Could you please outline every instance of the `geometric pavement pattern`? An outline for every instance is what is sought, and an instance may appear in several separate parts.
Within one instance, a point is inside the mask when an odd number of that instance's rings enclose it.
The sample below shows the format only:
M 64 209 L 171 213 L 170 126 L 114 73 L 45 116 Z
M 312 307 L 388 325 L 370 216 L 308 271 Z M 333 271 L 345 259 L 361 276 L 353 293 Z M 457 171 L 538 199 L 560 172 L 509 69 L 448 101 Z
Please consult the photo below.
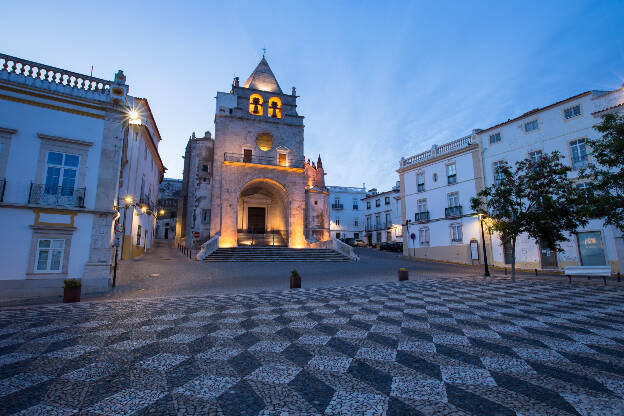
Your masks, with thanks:
M 559 282 L 520 282 L 448 279 L 252 294 L 178 297 L 7 308 L 0 313 L 0 415 L 126 415 L 137 414 L 286 415 L 624 415 L 624 291 L 618 288 L 570 285 Z

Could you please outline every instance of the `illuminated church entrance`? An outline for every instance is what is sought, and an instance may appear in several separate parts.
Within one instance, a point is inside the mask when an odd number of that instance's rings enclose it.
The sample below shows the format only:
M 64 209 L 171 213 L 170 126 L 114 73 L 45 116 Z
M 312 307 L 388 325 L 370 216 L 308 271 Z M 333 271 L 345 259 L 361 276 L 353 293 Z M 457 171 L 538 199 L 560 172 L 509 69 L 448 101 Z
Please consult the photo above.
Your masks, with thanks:
M 283 187 L 277 182 L 266 179 L 259 179 L 249 182 L 241 191 L 238 202 L 237 229 L 237 242 L 239 246 L 288 246 L 288 218 L 286 205 L 287 195 Z

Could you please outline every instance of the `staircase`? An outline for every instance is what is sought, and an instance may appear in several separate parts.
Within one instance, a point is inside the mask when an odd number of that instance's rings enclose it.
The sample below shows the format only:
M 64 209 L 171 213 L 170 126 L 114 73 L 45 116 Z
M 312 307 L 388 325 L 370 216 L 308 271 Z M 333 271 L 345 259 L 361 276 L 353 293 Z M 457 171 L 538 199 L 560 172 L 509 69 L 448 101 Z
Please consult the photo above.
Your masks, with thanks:
M 233 247 L 231 248 L 220 248 L 205 258 L 204 261 L 209 262 L 331 262 L 350 261 L 347 257 L 331 249 L 297 249 L 285 247 Z

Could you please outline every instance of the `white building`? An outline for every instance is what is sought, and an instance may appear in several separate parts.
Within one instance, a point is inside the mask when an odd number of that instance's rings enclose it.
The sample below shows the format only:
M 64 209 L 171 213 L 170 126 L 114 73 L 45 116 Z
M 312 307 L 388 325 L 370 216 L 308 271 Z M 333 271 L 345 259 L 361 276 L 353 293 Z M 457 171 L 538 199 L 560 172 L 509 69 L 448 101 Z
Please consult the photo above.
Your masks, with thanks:
M 140 117 L 138 113 L 132 113 L 135 119 L 144 118 L 152 127 L 142 127 L 138 119 L 135 126 L 129 127 L 129 106 L 148 108 L 146 101 L 130 97 L 123 72 L 119 71 L 113 81 L 96 78 L 6 55 L 0 54 L 0 192 L 0 219 L 4 225 L 4 234 L 0 242 L 0 293 L 5 297 L 61 294 L 63 278 L 82 278 L 84 292 L 100 291 L 109 288 L 113 255 L 113 224 L 120 195 L 120 185 L 127 187 L 136 175 L 146 175 L 146 184 L 157 182 L 159 166 L 155 167 L 153 173 L 144 172 L 145 164 L 137 165 L 130 153 L 135 141 L 140 141 L 155 124 L 150 114 Z M 152 201 L 158 196 L 156 187 L 152 192 Z M 152 148 L 149 155 L 157 156 L 157 150 Z
M 600 122 L 600 116 L 606 111 L 621 111 L 624 100 L 624 87 L 614 91 L 587 91 L 547 106 L 532 110 L 518 117 L 488 128 L 480 132 L 483 148 L 483 161 L 485 181 L 486 186 L 491 186 L 496 179 L 495 170 L 497 162 L 506 161 L 512 166 L 518 161 L 528 157 L 534 158 L 543 153 L 558 151 L 565 157 L 565 163 L 573 168 L 572 177 L 576 178 L 580 169 L 586 166 L 591 159 L 591 153 L 586 144 L 586 139 L 600 138 L 600 133 L 592 127 Z M 525 236 L 521 236 L 516 242 L 516 260 L 518 268 L 533 269 L 562 268 L 573 265 L 611 265 L 613 271 L 618 272 L 624 265 L 624 252 L 621 236 L 614 227 L 604 225 L 602 220 L 591 220 L 587 226 L 579 230 L 568 242 L 563 244 L 564 251 L 555 253 Z M 493 263 L 500 266 L 511 264 L 511 246 L 502 245 L 499 236 L 493 234 L 492 239 Z
M 435 145 L 428 151 L 401 160 L 399 169 L 403 209 L 404 239 L 404 254 L 412 257 L 470 264 L 478 262 L 481 255 L 475 256 L 470 246 L 471 242 L 476 243 L 481 247 L 481 238 L 479 221 L 470 208 L 470 199 L 482 188 L 483 182 L 480 160 L 481 154 L 478 136 L 472 134 L 441 145 Z
M 182 188 L 182 179 L 164 178 L 159 188 L 159 197 L 157 207 L 158 214 L 156 226 L 156 238 L 160 239 L 171 240 L 175 240 L 178 203 Z
M 624 87 L 614 91 L 587 91 L 542 108 L 532 110 L 518 117 L 482 130 L 474 130 L 473 134 L 400 161 L 401 189 L 405 212 L 404 223 L 407 236 L 404 253 L 409 256 L 462 263 L 482 263 L 482 241 L 478 218 L 470 210 L 470 200 L 484 186 L 491 186 L 496 179 L 495 171 L 498 163 L 505 160 L 512 166 L 520 160 L 556 150 L 565 156 L 565 160 L 573 169 L 572 178 L 578 177 L 578 171 L 591 160 L 591 154 L 586 145 L 586 139 L 600 137 L 600 133 L 593 129 L 604 113 L 624 110 Z M 581 229 L 564 244 L 562 252 L 554 253 L 524 235 L 519 237 L 516 244 L 516 266 L 521 269 L 559 269 L 573 265 L 610 265 L 614 272 L 621 271 L 624 264 L 624 247 L 621 234 L 613 227 L 604 225 L 602 220 L 591 220 L 587 226 Z M 511 264 L 511 247 L 502 244 L 500 236 L 485 234 L 489 262 L 502 267 Z M 470 242 L 477 242 L 476 250 L 470 246 Z
M 364 234 L 364 212 L 362 199 L 366 197 L 366 192 L 365 188 L 336 186 L 328 186 L 331 206 L 330 211 L 330 230 L 331 236 L 340 239 L 352 238 L 359 239 L 363 238 Z
M 375 188 L 368 191 L 366 196 L 362 199 L 365 209 L 364 213 L 365 229 L 365 241 L 372 245 L 376 245 L 385 242 L 403 242 L 402 217 L 402 212 L 400 186 L 398 181 L 397 184 L 389 191 L 379 193 Z

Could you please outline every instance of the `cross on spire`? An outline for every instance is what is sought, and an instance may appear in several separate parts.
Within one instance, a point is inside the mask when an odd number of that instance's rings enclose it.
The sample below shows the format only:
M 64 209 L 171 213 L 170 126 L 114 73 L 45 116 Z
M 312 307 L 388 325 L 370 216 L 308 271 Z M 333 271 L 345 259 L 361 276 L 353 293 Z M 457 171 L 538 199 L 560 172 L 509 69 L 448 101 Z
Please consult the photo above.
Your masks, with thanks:
M 262 48 L 263 54 L 263 58 L 265 56 L 266 52 L 266 48 Z

